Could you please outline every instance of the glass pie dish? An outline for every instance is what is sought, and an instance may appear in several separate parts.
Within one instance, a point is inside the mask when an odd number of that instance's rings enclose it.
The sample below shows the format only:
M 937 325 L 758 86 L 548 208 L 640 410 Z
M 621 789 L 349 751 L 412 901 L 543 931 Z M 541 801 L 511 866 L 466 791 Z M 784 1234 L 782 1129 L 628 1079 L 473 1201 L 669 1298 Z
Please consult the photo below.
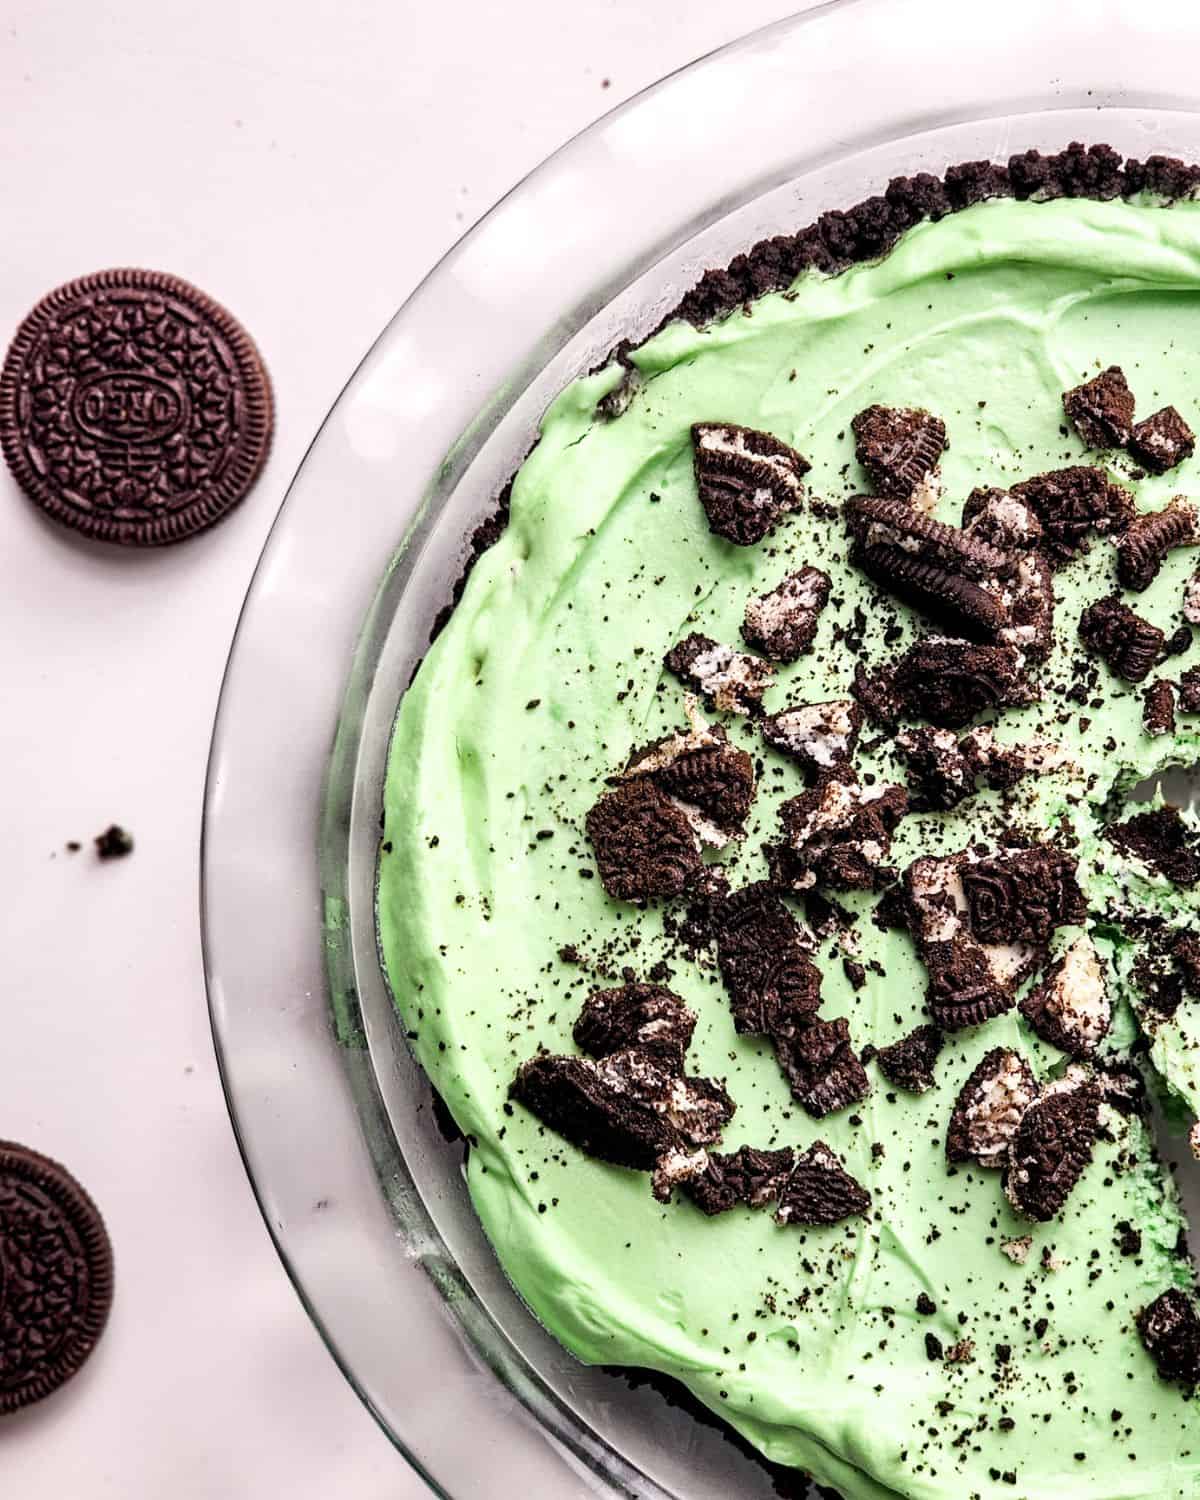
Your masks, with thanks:
M 376 948 L 375 881 L 384 762 L 396 707 L 461 572 L 467 539 L 531 444 L 547 401 L 624 339 L 646 336 L 706 267 L 880 189 L 893 176 L 1075 140 L 1111 142 L 1122 154 L 1200 157 L 1200 117 L 1190 63 L 1200 17 L 1184 7 L 1016 0 L 999 12 L 941 0 L 833 0 L 721 50 L 616 110 L 552 157 L 461 240 L 390 323 L 329 414 L 287 496 L 246 600 L 224 685 L 209 766 L 203 857 L 205 955 L 213 1028 L 231 1113 L 254 1189 L 286 1268 L 336 1360 L 383 1428 L 436 1492 L 456 1497 L 504 1492 L 557 1496 L 770 1496 L 776 1481 L 760 1461 L 657 1384 L 582 1366 L 537 1325 L 504 1278 L 471 1209 L 462 1177 L 463 1146 L 441 1128 L 430 1088 L 411 1056 L 380 970 Z

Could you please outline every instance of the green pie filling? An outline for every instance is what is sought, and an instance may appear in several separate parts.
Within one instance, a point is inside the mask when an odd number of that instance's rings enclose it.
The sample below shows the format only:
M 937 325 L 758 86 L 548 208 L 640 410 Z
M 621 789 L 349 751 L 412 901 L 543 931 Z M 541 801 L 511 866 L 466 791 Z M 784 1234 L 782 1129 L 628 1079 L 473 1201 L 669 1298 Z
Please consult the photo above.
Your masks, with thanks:
M 929 1093 L 893 1089 L 872 1065 L 869 1098 L 817 1122 L 794 1103 L 768 1041 L 738 1034 L 711 953 L 689 962 L 670 935 L 680 909 L 613 902 L 595 875 L 583 819 L 632 750 L 684 724 L 684 690 L 661 666 L 666 652 L 693 629 L 738 648 L 745 603 L 805 563 L 825 569 L 834 585 L 812 651 L 777 672 L 765 709 L 846 696 L 856 659 L 843 641 L 858 619 L 868 661 L 885 661 L 931 627 L 850 566 L 839 503 L 870 486 L 854 458 L 851 418 L 870 403 L 928 408 L 947 424 L 939 518 L 958 524 L 965 495 L 1073 463 L 1104 463 L 1147 510 L 1194 486 L 1195 459 L 1160 477 L 1140 477 L 1122 454 L 1089 454 L 1064 426 L 1061 393 L 1110 363 L 1122 366 L 1143 416 L 1171 402 L 1194 424 L 1200 391 L 1200 203 L 994 201 L 910 230 L 884 260 L 829 277 L 812 274 L 703 330 L 672 323 L 631 355 L 642 381 L 618 417 L 596 411 L 623 376 L 616 365 L 573 383 L 553 404 L 513 487 L 510 525 L 474 569 L 463 597 L 400 704 L 387 781 L 378 914 L 385 971 L 419 1059 L 471 1144 L 467 1174 L 474 1206 L 508 1276 L 537 1318 L 582 1361 L 657 1369 L 676 1378 L 773 1461 L 804 1469 L 851 1500 L 891 1497 L 1189 1497 L 1200 1494 L 1200 1423 L 1193 1400 L 1158 1376 L 1133 1319 L 1167 1287 L 1191 1285 L 1176 1194 L 1141 1120 L 1108 1109 L 1093 1159 L 1058 1219 L 1030 1224 L 1009 1208 L 995 1171 L 946 1167 L 945 1127 L 962 1082 L 990 1047 L 1021 1050 L 1043 1080 L 1063 1071 L 1065 1055 L 1034 1036 L 1017 1011 L 948 1037 Z M 960 849 L 1009 825 L 1052 839 L 1080 838 L 1079 874 L 1118 1011 L 1102 1051 L 1122 1054 L 1144 1033 L 1155 1072 L 1182 1118 L 1200 1106 L 1200 1003 L 1186 998 L 1172 1020 L 1151 1020 L 1134 985 L 1131 920 L 1157 911 L 1178 926 L 1200 926 L 1200 899 L 1099 837 L 1136 781 L 1200 757 L 1200 715 L 1155 739 L 1143 730 L 1141 693 L 1099 664 L 1090 702 L 1068 703 L 1081 609 L 1114 589 L 1112 542 L 1096 536 L 1088 553 L 1056 574 L 1055 649 L 1040 673 L 1043 701 L 997 716 L 1000 740 L 1054 739 L 1071 763 L 1022 782 L 1004 805 L 987 790 L 949 813 L 908 815 L 899 825 L 889 863 Z M 873 1197 L 869 1215 L 807 1230 L 744 1207 L 708 1219 L 685 1197 L 655 1202 L 646 1176 L 588 1158 L 507 1097 L 517 1067 L 538 1049 L 574 1053 L 570 1030 L 586 995 L 630 966 L 643 978 L 660 959 L 698 1020 L 687 1071 L 723 1079 L 738 1107 L 721 1147 L 828 1144 Z M 737 547 L 713 535 L 697 498 L 690 431 L 693 422 L 731 422 L 773 433 L 809 458 L 808 502 L 759 546 Z M 873 894 L 838 896 L 861 920 L 820 942 L 824 1017 L 847 1016 L 856 1047 L 889 1045 L 923 1022 L 926 973 L 908 935 L 872 923 Z M 748 719 L 713 714 L 763 765 L 745 839 L 718 855 L 734 888 L 766 877 L 762 844 L 777 837 L 777 807 L 805 785 L 797 764 L 768 749 Z M 1174 551 L 1148 591 L 1125 600 L 1171 635 L 1197 555 Z M 866 731 L 855 765 L 885 783 L 906 779 L 891 744 Z M 972 1358 L 930 1359 L 927 1333 L 948 1349 L 968 1339 Z M 1140 1230 L 1140 1252 L 1122 1255 L 1117 1224 Z M 842 969 L 845 954 L 868 967 L 857 992 Z M 1024 1264 L 1001 1248 L 1030 1235 Z M 1179 677 L 1187 654 L 1151 674 Z

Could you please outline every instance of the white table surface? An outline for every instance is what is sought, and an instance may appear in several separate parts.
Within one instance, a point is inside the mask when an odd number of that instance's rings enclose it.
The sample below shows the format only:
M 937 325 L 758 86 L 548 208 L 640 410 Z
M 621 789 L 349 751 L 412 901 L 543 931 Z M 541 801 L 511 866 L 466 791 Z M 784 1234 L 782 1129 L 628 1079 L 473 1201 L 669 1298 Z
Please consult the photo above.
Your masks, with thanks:
M 787 0 L 572 0 L 443 0 L 418 6 L 411 0 L 5 0 L 0 7 L 0 344 L 38 297 L 68 278 L 112 265 L 137 264 L 183 274 L 227 304 L 256 337 L 274 376 L 278 415 L 273 457 L 251 498 L 220 528 L 176 547 L 142 554 L 92 546 L 45 522 L 0 469 L 0 776 L 3 780 L 0 891 L 5 961 L 0 1048 L 0 1133 L 65 1160 L 102 1205 L 116 1249 L 117 1301 L 106 1336 L 84 1372 L 41 1406 L 0 1422 L 0 1492 L 14 1500 L 248 1500 L 252 1497 L 415 1497 L 426 1491 L 355 1399 L 310 1326 L 267 1239 L 235 1149 L 214 1063 L 199 957 L 197 857 L 204 764 L 226 649 L 253 565 L 286 486 L 322 416 L 382 323 L 461 230 L 560 142 L 622 98 L 708 49 L 792 9 Z M 114 819 L 136 835 L 133 857 L 100 865 L 90 839 Z

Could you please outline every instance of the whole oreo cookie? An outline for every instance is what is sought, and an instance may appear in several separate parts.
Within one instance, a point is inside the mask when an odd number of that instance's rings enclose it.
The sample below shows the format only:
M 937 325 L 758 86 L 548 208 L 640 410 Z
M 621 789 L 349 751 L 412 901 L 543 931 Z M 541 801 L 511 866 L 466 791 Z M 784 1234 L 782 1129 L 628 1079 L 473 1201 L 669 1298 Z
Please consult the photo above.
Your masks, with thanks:
M 127 545 L 159 545 L 184 539 L 219 520 L 244 497 L 260 471 L 270 448 L 273 414 L 270 383 L 258 351 L 247 333 L 227 311 L 184 280 L 154 271 L 119 268 L 69 282 L 42 299 L 21 324 L 9 348 L 0 377 L 0 447 L 17 482 L 46 514 L 96 540 Z
M 101 1216 L 88 1194 L 63 1167 L 31 1150 L 9 1142 L 0 1142 L 0 1415 L 12 1413 L 47 1396 L 76 1374 L 90 1355 L 105 1327 L 113 1297 L 112 1249 Z

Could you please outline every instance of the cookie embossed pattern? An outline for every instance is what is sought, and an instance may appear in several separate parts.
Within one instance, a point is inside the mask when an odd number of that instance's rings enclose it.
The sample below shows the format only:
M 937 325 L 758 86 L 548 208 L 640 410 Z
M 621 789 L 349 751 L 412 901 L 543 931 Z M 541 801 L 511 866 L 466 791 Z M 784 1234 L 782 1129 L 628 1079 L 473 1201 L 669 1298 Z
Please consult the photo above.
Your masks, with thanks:
M 265 462 L 272 435 L 272 395 L 265 369 L 250 336 L 224 308 L 182 279 L 149 270 L 114 270 L 80 278 L 47 295 L 26 317 L 10 347 L 0 379 L 0 444 L 9 467 L 27 494 L 52 518 L 99 541 L 147 547 L 182 540 L 218 521 L 244 497 Z

